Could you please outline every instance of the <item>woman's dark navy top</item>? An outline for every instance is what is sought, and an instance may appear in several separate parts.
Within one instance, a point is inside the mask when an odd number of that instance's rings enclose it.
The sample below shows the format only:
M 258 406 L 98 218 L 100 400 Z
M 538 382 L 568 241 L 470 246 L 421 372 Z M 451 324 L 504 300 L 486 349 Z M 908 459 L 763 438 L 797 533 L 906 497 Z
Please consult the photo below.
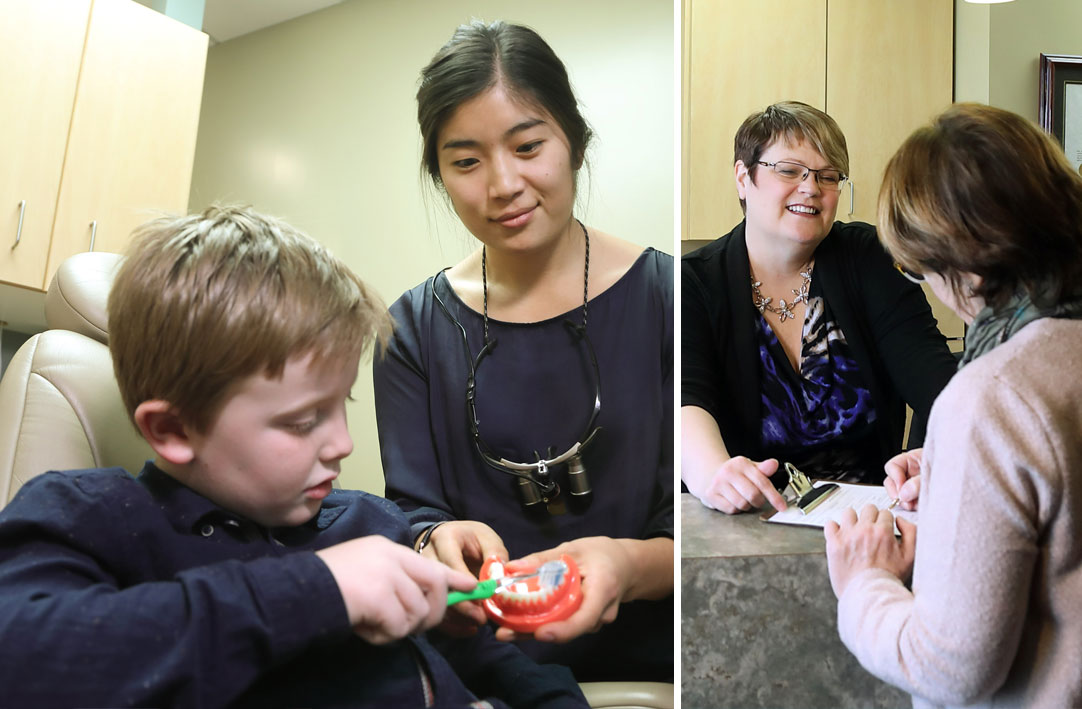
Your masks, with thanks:
M 484 463 L 468 424 L 466 401 L 467 373 L 483 342 L 483 317 L 458 299 L 442 272 L 406 293 L 390 308 L 396 323 L 395 334 L 382 358 L 377 355 L 374 371 L 377 420 L 388 497 L 400 505 L 414 525 L 415 535 L 435 521 L 456 519 L 484 521 L 500 535 L 513 559 L 569 541 L 594 535 L 639 539 L 673 535 L 673 257 L 648 248 L 615 284 L 589 301 L 587 331 L 598 361 L 601 391 L 600 431 L 582 455 L 593 492 L 586 509 L 568 507 L 564 514 L 525 513 L 517 495 L 515 478 Z M 477 370 L 476 408 L 482 440 L 500 456 L 523 463 L 566 451 L 585 432 L 596 391 L 595 376 L 584 343 L 572 336 L 566 323 L 581 324 L 582 306 L 555 318 L 529 324 L 489 321 L 490 337 L 496 344 Z M 625 603 L 615 624 L 567 645 L 525 644 L 524 649 L 538 660 L 571 665 L 578 679 L 672 679 L 672 599 L 662 603 Z M 566 464 L 553 468 L 556 481 L 567 490 Z M 464 328 L 468 345 L 453 318 Z

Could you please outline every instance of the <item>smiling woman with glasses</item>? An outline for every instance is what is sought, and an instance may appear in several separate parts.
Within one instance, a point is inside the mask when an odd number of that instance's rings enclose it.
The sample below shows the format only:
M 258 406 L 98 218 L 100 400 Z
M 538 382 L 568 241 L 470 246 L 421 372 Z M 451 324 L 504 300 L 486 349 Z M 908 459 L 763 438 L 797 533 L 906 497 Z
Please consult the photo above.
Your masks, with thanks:
M 849 161 L 845 139 L 835 121 L 823 112 L 800 102 L 781 102 L 749 116 L 735 135 L 734 178 L 746 219 L 715 242 L 682 258 L 682 479 L 690 491 L 709 507 L 731 514 L 769 504 L 782 509 L 786 504 L 778 490 L 787 482 L 778 463 L 789 462 L 813 477 L 873 483 L 883 482 L 885 465 L 907 465 L 912 456 L 893 457 L 901 452 L 908 403 L 923 422 L 935 398 L 956 367 L 921 290 L 905 282 L 915 275 L 894 269 L 871 224 L 835 222 L 840 190 L 848 178 Z M 910 446 L 923 435 L 918 424 L 910 434 Z

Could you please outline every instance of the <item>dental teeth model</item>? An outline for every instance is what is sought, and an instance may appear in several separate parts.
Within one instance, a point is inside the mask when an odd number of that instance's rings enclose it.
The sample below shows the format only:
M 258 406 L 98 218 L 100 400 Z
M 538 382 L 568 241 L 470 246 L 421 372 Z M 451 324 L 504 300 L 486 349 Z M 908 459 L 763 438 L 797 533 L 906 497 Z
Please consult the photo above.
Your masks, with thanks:
M 531 633 L 542 625 L 569 617 L 580 606 L 582 599 L 580 574 L 573 560 L 568 555 L 561 555 L 560 559 L 547 562 L 537 569 L 514 562 L 505 563 L 495 557 L 487 559 L 480 572 L 481 582 L 474 591 L 463 594 L 449 594 L 448 604 L 463 600 L 484 598 L 483 605 L 487 615 L 498 624 L 520 633 Z

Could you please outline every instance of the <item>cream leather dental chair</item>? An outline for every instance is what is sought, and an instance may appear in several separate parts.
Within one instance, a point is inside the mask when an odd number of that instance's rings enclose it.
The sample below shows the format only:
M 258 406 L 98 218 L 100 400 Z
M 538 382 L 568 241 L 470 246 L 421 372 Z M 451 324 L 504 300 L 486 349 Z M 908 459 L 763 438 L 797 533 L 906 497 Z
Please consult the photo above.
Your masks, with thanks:
M 48 470 L 118 466 L 136 474 L 153 453 L 128 419 L 118 391 L 109 354 L 106 311 L 107 296 L 120 255 L 92 252 L 74 255 L 60 265 L 45 297 L 45 318 L 49 329 L 28 339 L 14 355 L 0 382 L 0 507 L 7 504 L 27 480 Z
M 626 682 L 595 682 L 579 683 L 592 709 L 673 709 L 675 703 L 674 694 L 674 685 L 668 683 L 624 681 Z

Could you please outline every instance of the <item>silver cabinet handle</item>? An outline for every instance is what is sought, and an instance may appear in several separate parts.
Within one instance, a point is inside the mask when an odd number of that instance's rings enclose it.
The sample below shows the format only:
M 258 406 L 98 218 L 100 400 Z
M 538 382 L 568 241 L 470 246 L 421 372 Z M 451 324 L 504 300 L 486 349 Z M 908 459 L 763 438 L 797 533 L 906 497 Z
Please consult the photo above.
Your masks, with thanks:
M 14 250 L 20 243 L 26 204 L 26 200 L 21 200 L 19 204 L 19 216 L 15 241 L 11 249 Z
M 854 198 L 855 191 L 854 184 L 852 180 L 849 181 L 850 197 L 850 206 L 848 214 L 849 218 L 853 216 L 855 209 L 855 196 Z
M 95 242 L 97 226 L 97 221 L 93 220 L 90 224 L 91 229 L 91 233 L 89 249 L 90 252 L 93 252 Z

